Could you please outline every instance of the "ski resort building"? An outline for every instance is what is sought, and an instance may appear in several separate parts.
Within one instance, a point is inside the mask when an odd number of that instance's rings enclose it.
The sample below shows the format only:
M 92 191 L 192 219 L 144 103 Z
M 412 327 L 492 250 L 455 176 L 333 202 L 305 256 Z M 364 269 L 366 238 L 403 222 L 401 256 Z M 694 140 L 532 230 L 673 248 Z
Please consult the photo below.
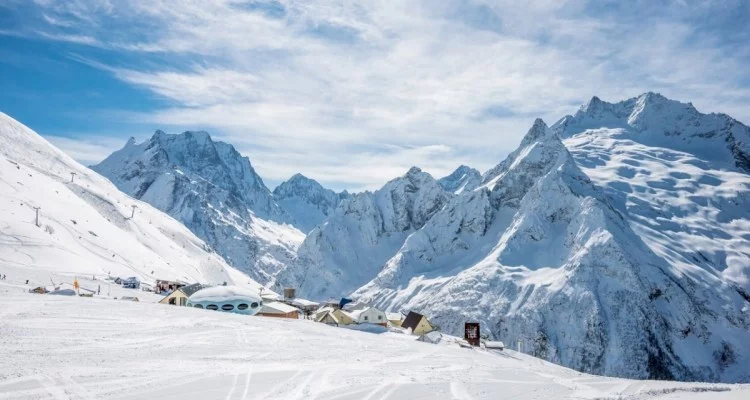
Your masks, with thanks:
M 397 327 L 401 327 L 404 320 L 404 315 L 400 313 L 386 313 L 387 318 L 389 323 L 393 326 Z
M 262 316 L 281 318 L 299 319 L 299 309 L 289 305 L 281 302 L 275 301 L 276 302 L 264 303 L 257 315 Z
M 180 287 L 176 289 L 171 292 L 161 300 L 160 299 L 159 303 L 164 304 L 184 306 L 187 305 L 188 298 L 193 294 L 198 291 L 207 287 L 207 286 L 198 283 Z
M 352 310 L 354 311 L 348 311 L 348 313 L 355 322 L 359 324 L 366 323 L 376 324 L 388 327 L 387 326 L 387 319 L 386 314 L 382 311 L 374 307 L 367 306 L 362 309 Z
M 401 325 L 402 328 L 407 329 L 411 329 L 412 334 L 421 336 L 434 330 L 434 328 L 426 317 L 416 312 L 410 311 L 406 318 Z
M 175 281 L 161 280 L 157 280 L 154 288 L 154 292 L 158 294 L 161 293 L 169 293 L 188 285 L 185 283 L 177 282 Z
M 315 315 L 315 321 L 337 326 L 342 325 L 347 325 L 355 323 L 355 322 L 351 315 L 345 312 L 340 309 L 331 307 L 322 307 Z
M 197 291 L 188 298 L 186 305 L 195 308 L 236 313 L 247 315 L 255 315 L 260 311 L 263 306 L 263 300 L 259 294 L 250 290 L 236 286 L 216 286 L 202 289 Z

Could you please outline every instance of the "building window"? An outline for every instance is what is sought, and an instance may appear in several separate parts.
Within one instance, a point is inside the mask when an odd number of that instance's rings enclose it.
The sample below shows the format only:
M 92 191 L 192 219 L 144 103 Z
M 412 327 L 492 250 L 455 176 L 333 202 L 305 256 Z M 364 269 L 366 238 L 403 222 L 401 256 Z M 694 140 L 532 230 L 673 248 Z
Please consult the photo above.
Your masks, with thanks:
M 382 316 L 378 315 L 378 320 L 382 320 Z
M 364 320 L 367 321 L 368 321 L 368 316 L 364 316 Z
M 176 305 L 176 298 L 173 297 L 169 299 L 168 303 L 171 305 Z
M 249 307 L 248 304 L 242 303 L 243 304 L 239 304 L 237 307 L 238 310 L 245 310 Z
M 235 307 L 231 304 L 225 304 L 220 308 L 225 311 L 232 311 L 234 308 Z
M 203 306 L 200 304 L 196 304 L 195 303 L 194 308 L 203 309 Z
M 213 310 L 218 310 L 218 306 L 214 304 L 210 304 L 206 306 L 206 309 Z
M 257 308 L 260 305 L 256 302 L 252 302 L 254 303 L 251 303 L 250 307 L 253 309 Z

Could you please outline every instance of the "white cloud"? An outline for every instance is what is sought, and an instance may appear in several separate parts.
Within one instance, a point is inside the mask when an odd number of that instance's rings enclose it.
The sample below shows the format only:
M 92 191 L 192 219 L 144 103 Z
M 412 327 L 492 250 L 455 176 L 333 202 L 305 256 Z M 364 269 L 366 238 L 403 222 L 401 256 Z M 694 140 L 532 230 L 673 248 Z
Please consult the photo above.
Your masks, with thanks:
M 101 161 L 114 151 L 122 147 L 125 143 L 121 140 L 107 136 L 94 136 L 88 135 L 84 137 L 76 136 L 59 136 L 45 135 L 46 139 L 72 157 L 84 165 L 92 165 Z
M 40 0 L 46 22 L 38 34 L 104 47 L 118 53 L 130 67 L 77 58 L 170 101 L 171 106 L 131 116 L 136 121 L 173 128 L 205 129 L 233 143 L 249 155 L 262 175 L 273 182 L 298 171 L 335 185 L 373 188 L 415 164 L 439 175 L 462 163 L 488 169 L 514 148 L 536 115 L 551 123 L 594 95 L 614 102 L 650 90 L 693 103 L 701 110 L 731 112 L 744 121 L 750 120 L 748 54 L 722 48 L 721 32 L 697 28 L 696 15 L 716 15 L 711 3 L 654 5 L 643 0 L 610 13 L 604 5 L 583 1 L 482 1 L 478 0 L 359 2 L 287 0 L 280 6 L 251 1 L 154 0 L 147 2 L 100 2 L 81 0 Z M 137 62 L 155 55 L 175 62 L 149 63 Z

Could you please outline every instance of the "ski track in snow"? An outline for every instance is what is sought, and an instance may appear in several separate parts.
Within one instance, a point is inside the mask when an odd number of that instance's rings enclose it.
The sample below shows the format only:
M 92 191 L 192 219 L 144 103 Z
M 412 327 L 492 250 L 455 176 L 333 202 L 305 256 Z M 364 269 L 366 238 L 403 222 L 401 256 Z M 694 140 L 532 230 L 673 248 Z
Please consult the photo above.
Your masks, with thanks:
M 503 352 L 462 349 L 454 345 L 434 345 L 393 337 L 330 327 L 310 321 L 253 317 L 142 302 L 136 303 L 100 298 L 70 298 L 19 293 L 14 286 L 0 283 L 0 309 L 4 310 L 0 323 L 0 399 L 227 399 L 405 399 L 424 398 L 491 399 L 571 398 L 586 399 L 737 399 L 750 397 L 750 385 L 728 385 L 628 380 L 587 375 L 507 350 Z

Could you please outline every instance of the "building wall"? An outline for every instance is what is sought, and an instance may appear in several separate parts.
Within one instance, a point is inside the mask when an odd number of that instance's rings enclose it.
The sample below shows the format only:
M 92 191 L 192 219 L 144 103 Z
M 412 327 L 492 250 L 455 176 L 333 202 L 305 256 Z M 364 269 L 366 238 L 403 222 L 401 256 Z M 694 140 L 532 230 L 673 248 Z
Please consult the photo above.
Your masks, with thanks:
M 164 304 L 170 304 L 169 300 L 173 298 L 175 299 L 175 305 L 185 305 L 187 301 L 187 296 L 183 295 L 185 294 L 179 290 L 175 290 L 175 291 L 171 293 L 167 296 L 160 300 L 159 303 Z
M 433 328 L 429 323 L 425 317 L 422 317 L 421 319 L 414 330 L 413 329 L 413 334 L 418 335 L 422 335 L 426 333 L 430 332 L 434 329 Z
M 299 312 L 297 311 L 291 311 L 293 312 L 285 313 L 286 314 L 278 313 L 258 313 L 257 315 L 269 317 L 281 318 L 298 319 L 299 319 Z
M 339 309 L 336 309 L 332 312 L 339 321 L 340 324 L 347 325 L 354 323 L 354 320 L 349 316 L 343 312 Z
M 383 324 L 387 324 L 387 319 L 385 313 L 377 309 L 373 308 L 368 308 L 360 314 L 357 322 L 362 323 Z M 364 318 L 367 317 L 367 319 Z

